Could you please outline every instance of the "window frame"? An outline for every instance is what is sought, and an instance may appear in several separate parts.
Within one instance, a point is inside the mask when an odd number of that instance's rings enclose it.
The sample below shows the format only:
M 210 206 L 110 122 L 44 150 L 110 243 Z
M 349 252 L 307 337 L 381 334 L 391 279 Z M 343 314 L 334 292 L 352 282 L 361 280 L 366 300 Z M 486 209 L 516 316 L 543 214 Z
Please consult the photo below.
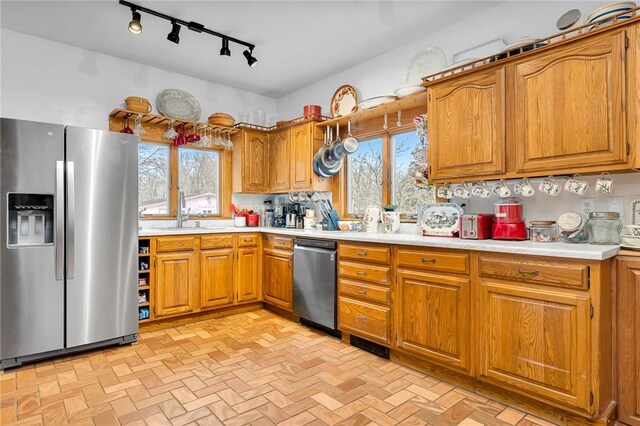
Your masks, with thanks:
M 204 219 L 229 219 L 232 213 L 223 207 L 231 204 L 231 155 L 232 151 L 224 149 L 220 147 L 197 147 L 190 144 L 183 146 L 189 149 L 208 151 L 218 151 L 220 168 L 219 173 L 219 213 L 214 215 L 198 216 Z M 169 156 L 169 214 L 164 215 L 152 214 L 145 215 L 139 219 L 146 220 L 163 220 L 176 219 L 177 215 L 178 184 L 179 178 L 178 172 L 179 160 L 179 152 L 180 146 L 175 146 L 172 141 L 152 139 L 152 138 L 147 139 L 142 137 L 140 143 L 164 145 L 168 145 L 170 149 Z
M 411 131 L 415 131 L 415 127 L 412 123 L 379 131 L 372 131 L 362 132 L 354 135 L 357 139 L 363 141 L 378 138 L 382 138 L 382 157 L 383 162 L 382 185 L 382 205 L 386 205 L 391 204 L 392 190 L 391 186 L 393 170 L 392 168 L 395 160 L 390 154 L 392 136 Z M 333 195 L 339 201 L 335 204 L 339 204 L 338 212 L 341 218 L 348 220 L 353 220 L 362 219 L 363 215 L 356 215 L 348 213 L 348 202 L 347 195 L 348 175 L 346 163 L 337 177 L 336 187 L 338 194 Z M 401 214 L 401 222 L 408 223 L 416 223 L 416 218 Z

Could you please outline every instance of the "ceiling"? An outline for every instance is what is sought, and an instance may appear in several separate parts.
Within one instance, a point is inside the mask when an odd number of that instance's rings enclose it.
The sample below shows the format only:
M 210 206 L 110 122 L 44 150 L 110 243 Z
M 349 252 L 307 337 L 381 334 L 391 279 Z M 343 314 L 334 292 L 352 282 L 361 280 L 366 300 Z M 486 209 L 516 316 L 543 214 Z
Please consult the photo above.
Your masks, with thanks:
M 260 61 L 256 67 L 249 69 L 242 54 L 244 47 L 231 43 L 232 56 L 230 60 L 219 57 L 221 42 L 218 38 L 181 29 L 179 46 L 166 40 L 170 28 L 170 22 L 142 13 L 143 34 L 135 36 L 126 29 L 132 12 L 116 0 L 108 1 L 2 1 L 0 5 L 1 27 L 107 54 L 175 72 L 277 98 L 421 37 L 463 18 L 495 5 L 496 1 L 254 1 L 131 1 L 186 21 L 196 21 L 211 29 L 255 44 L 254 56 Z

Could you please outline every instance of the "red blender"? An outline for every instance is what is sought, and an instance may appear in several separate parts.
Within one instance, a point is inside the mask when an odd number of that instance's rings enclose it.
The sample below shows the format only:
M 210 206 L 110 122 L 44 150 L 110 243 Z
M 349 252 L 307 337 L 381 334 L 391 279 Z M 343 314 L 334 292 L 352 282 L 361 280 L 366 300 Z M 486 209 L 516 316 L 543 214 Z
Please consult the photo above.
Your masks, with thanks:
M 492 226 L 492 238 L 500 240 L 524 240 L 528 239 L 528 234 L 524 216 L 524 206 L 522 200 L 516 197 L 502 198 L 494 202 L 494 220 Z

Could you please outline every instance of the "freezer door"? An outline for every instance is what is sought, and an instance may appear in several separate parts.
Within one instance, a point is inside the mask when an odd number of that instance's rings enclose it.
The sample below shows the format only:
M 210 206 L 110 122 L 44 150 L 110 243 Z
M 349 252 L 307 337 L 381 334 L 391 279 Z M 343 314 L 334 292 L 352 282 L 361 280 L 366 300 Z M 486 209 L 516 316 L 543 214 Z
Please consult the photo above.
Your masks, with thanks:
M 68 348 L 103 341 L 138 332 L 137 307 L 137 230 L 137 138 L 133 136 L 96 130 L 66 127 L 67 190 L 67 310 L 66 339 Z
M 62 279 L 64 254 L 63 218 L 64 202 L 64 162 L 64 126 L 1 118 L 0 123 L 0 203 L 1 231 L 0 264 L 0 360 L 14 358 L 62 349 L 64 344 L 64 283 Z M 53 215 L 46 218 L 52 219 L 53 231 L 53 244 L 27 245 L 9 244 L 9 211 L 13 210 L 13 225 L 15 227 L 16 205 L 8 206 L 9 193 L 32 194 L 31 198 L 52 198 Z M 24 206 L 17 206 L 24 212 Z

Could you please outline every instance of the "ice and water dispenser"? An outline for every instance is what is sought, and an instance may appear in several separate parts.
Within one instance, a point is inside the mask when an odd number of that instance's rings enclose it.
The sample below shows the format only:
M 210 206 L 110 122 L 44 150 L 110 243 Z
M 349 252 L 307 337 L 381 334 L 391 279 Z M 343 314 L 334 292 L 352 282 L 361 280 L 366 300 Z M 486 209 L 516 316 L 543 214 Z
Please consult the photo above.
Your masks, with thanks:
M 9 193 L 7 206 L 8 210 L 7 214 L 8 222 L 8 246 L 13 247 L 30 246 L 49 245 L 54 243 L 54 195 L 46 194 L 37 194 Z

